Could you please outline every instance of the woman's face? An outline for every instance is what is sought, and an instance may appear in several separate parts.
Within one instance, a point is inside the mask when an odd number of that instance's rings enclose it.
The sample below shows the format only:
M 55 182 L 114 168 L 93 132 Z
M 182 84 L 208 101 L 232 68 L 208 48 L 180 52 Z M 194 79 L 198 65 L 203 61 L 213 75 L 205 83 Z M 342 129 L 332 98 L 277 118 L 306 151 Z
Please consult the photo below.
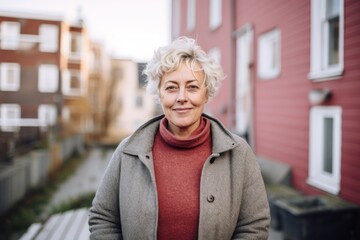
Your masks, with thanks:
M 169 123 L 169 129 L 175 136 L 186 138 L 200 125 L 200 117 L 203 112 L 205 104 L 208 100 L 206 87 L 204 81 L 204 74 L 199 65 L 197 64 L 193 64 L 194 71 L 192 71 L 188 63 L 183 62 L 177 70 L 164 74 L 160 82 L 159 92 L 160 94 L 160 101 L 165 115 Z

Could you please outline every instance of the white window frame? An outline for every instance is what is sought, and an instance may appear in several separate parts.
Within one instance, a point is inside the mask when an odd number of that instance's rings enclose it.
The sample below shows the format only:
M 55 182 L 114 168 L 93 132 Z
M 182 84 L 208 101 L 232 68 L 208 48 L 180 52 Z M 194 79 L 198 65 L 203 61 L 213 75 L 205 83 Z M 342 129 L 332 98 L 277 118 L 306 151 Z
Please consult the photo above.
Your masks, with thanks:
M 83 82 L 83 78 L 80 71 L 76 70 L 65 70 L 63 73 L 62 78 L 63 76 L 62 83 L 62 90 L 63 94 L 70 96 L 79 96 L 83 95 L 84 91 L 82 90 L 84 89 Z M 76 76 L 79 80 L 79 88 L 71 88 L 71 80 L 72 76 Z
M 0 66 L 0 90 L 3 91 L 18 91 L 20 88 L 20 64 L 16 63 L 1 63 Z M 13 74 L 14 78 L 14 82 L 10 82 L 9 78 L 9 74 Z
M 209 26 L 211 30 L 214 30 L 221 26 L 222 22 L 222 0 L 210 0 L 209 13 Z
M 1 45 L 0 45 L 2 49 L 13 50 L 15 50 L 19 48 L 20 40 L 20 23 L 18 22 L 3 21 L 0 26 L 1 40 Z
M 41 24 L 39 28 L 39 39 L 40 41 L 39 46 L 39 50 L 42 52 L 57 52 L 59 43 L 58 45 L 59 30 L 58 26 L 49 24 Z
M 196 22 L 196 0 L 187 0 L 187 31 L 189 31 L 190 32 L 195 30 Z
M 258 66 L 257 70 L 259 78 L 264 80 L 269 79 L 273 79 L 279 76 L 281 69 L 281 33 L 280 29 L 276 29 L 272 30 L 261 35 L 258 40 Z
M 21 114 L 21 109 L 19 104 L 0 104 L 0 127 L 1 131 L 6 132 L 17 132 L 19 129 L 19 125 Z
M 340 190 L 341 168 L 341 124 L 342 126 L 341 119 L 342 111 L 341 107 L 335 106 L 315 106 L 310 111 L 310 120 L 309 163 L 309 177 L 307 181 L 309 184 L 332 194 L 338 194 Z M 332 174 L 323 169 L 324 145 L 324 118 L 333 118 L 333 142 L 332 144 L 333 148 L 332 154 L 333 158 L 332 167 Z
M 52 104 L 40 104 L 38 107 L 38 119 L 41 124 L 41 126 L 52 126 L 56 124 L 57 117 L 57 113 L 56 106 Z
M 182 0 L 173 0 L 172 3 L 172 30 L 173 38 L 176 38 L 180 36 L 181 25 L 181 6 Z
M 311 80 L 317 81 L 332 80 L 339 78 L 339 76 L 343 74 L 344 66 L 344 4 L 343 0 L 339 0 L 339 63 L 335 65 L 329 65 L 327 61 L 329 53 L 328 47 L 329 42 L 328 33 L 329 28 L 329 24 L 326 18 L 326 5 L 328 0 L 311 0 L 311 47 L 310 72 L 308 76 Z
M 72 60 L 79 60 L 81 59 L 83 44 L 83 39 L 81 33 L 77 32 L 72 32 L 70 33 L 69 42 L 69 58 Z M 76 45 L 75 48 L 75 51 L 71 50 L 73 49 L 73 43 L 77 44 Z
M 53 64 L 41 64 L 40 66 L 39 64 L 38 75 L 38 88 L 39 92 L 57 92 L 59 83 L 59 71 L 57 66 Z

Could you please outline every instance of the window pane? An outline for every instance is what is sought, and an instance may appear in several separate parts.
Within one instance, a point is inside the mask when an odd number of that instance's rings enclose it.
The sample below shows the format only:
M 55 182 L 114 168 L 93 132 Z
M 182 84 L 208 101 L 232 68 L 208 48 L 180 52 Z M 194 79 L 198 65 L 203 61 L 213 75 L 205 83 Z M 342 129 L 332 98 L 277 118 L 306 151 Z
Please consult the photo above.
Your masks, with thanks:
M 12 85 L 16 85 L 18 81 L 17 76 L 16 70 L 12 68 L 9 68 L 8 71 L 7 75 L 8 79 L 7 77 L 8 84 L 14 86 Z
M 189 31 L 193 31 L 195 27 L 196 9 L 196 0 L 188 0 L 187 3 L 187 30 Z
M 280 72 L 280 32 L 277 28 L 260 36 L 259 39 L 258 62 L 259 60 L 258 74 L 261 79 L 272 79 L 278 76 Z
M 313 80 L 318 80 L 320 81 L 334 79 L 329 77 L 342 75 L 344 68 L 344 0 L 311 0 L 311 70 L 308 77 Z
M 47 52 L 56 52 L 58 49 L 58 27 L 54 25 L 42 24 L 44 25 L 41 25 L 39 30 L 40 36 L 40 51 Z
M 17 49 L 19 44 L 20 30 L 20 23 L 16 22 L 2 22 L 1 25 L 1 29 L 0 31 L 2 39 L 1 40 L 1 48 L 6 49 Z
M 220 0 L 210 0 L 210 28 L 213 29 L 214 29 L 220 26 L 221 25 L 222 17 L 222 1 Z
M 73 75 L 71 76 L 70 87 L 72 89 L 79 89 L 80 87 L 80 81 L 79 76 L 75 75 Z
M 56 107 L 52 105 L 42 104 L 41 104 L 38 109 L 38 117 L 41 121 L 47 125 L 52 125 L 56 123 L 57 114 L 56 109 Z
M 329 65 L 335 65 L 339 63 L 339 17 L 336 17 L 336 18 L 329 20 L 329 61 Z
M 20 117 L 21 113 L 20 106 L 16 104 L 0 104 L 0 120 L 1 118 L 0 126 L 2 131 L 11 132 L 16 131 L 20 128 L 16 126 L 16 124 Z
M 271 69 L 275 72 L 278 67 L 278 60 L 279 62 L 278 55 L 279 55 L 278 52 L 278 43 L 276 38 L 274 38 L 271 43 L 272 47 L 271 45 L 271 52 L 272 50 L 271 55 L 272 55 L 271 58 Z
M 20 68 L 19 64 L 13 63 L 2 63 L 4 64 L 0 64 L 0 90 L 9 91 L 15 91 L 19 90 L 20 84 Z
M 38 87 L 39 91 L 44 92 L 56 92 L 58 88 L 58 70 L 56 66 L 54 65 L 48 64 L 44 64 L 39 66 L 39 78 Z
M 323 170 L 331 174 L 333 173 L 333 134 L 334 136 L 333 129 L 333 118 L 324 118 L 324 137 L 323 141 L 324 143 L 323 147 L 324 147 L 323 151 L 324 155 L 323 162 Z
M 78 42 L 76 36 L 72 36 L 71 41 L 71 52 L 78 52 L 78 45 L 77 47 L 78 43 L 77 45 Z
M 331 18 L 339 15 L 339 0 L 327 0 L 326 5 L 326 14 L 327 18 Z

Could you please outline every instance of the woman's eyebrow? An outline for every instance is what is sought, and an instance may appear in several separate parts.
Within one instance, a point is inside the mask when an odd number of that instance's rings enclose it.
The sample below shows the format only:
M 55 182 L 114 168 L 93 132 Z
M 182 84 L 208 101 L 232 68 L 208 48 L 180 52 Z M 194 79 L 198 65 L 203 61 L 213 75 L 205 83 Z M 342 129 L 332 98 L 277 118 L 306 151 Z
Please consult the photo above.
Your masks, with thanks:
M 173 83 L 178 84 L 179 82 L 179 81 L 171 79 L 167 80 L 166 81 L 165 79 L 164 84 L 167 83 Z M 186 83 L 197 82 L 199 82 L 199 80 L 195 78 L 194 79 L 190 79 L 186 80 L 185 84 Z

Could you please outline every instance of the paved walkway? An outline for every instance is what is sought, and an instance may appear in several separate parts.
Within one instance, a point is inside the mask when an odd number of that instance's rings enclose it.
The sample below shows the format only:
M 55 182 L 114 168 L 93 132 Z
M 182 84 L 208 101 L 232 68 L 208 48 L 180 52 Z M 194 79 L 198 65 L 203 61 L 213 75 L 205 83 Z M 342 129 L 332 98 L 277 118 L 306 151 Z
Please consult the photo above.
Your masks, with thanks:
M 98 148 L 94 148 L 89 150 L 90 151 L 87 157 L 82 164 L 71 177 L 60 186 L 58 190 L 53 196 L 50 202 L 49 207 L 50 208 L 54 207 L 71 199 L 87 193 L 95 192 L 99 184 L 103 174 L 110 159 L 113 152 L 112 148 L 109 150 L 105 150 Z

